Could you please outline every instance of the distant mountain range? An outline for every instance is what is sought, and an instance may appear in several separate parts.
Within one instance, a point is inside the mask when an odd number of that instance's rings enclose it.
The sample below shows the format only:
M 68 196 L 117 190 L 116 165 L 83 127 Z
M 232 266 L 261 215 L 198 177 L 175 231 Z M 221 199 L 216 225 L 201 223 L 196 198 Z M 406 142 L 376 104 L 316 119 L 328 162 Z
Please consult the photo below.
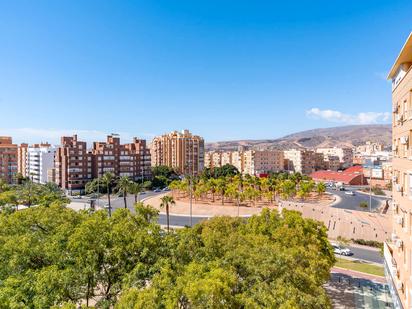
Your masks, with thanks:
M 278 139 L 254 140 L 247 140 L 225 141 L 210 143 L 206 143 L 206 150 L 237 150 L 239 146 L 245 146 L 254 149 L 289 149 L 331 147 L 353 147 L 363 144 L 368 141 L 377 142 L 381 142 L 387 146 L 391 146 L 392 132 L 391 125 L 356 125 L 326 128 L 313 129 L 292 134 L 286 136 Z

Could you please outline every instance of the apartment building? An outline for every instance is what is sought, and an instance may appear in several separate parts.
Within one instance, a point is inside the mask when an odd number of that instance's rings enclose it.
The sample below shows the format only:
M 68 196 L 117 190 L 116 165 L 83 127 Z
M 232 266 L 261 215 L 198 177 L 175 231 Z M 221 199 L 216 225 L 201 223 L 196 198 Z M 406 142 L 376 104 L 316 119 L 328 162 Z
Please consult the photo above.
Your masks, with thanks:
M 369 155 L 375 154 L 373 153 L 384 151 L 385 146 L 381 143 L 369 141 L 368 140 L 365 144 L 357 146 L 355 149 L 355 153 L 361 153 Z
M 108 135 L 106 142 L 94 142 L 92 152 L 92 174 L 93 178 L 102 177 L 105 173 L 109 172 L 118 177 L 126 176 L 136 181 L 137 180 L 148 179 L 151 175 L 151 168 L 150 151 L 146 146 L 146 141 L 141 139 L 134 138 L 131 144 L 121 144 L 119 136 L 113 135 Z
M 411 142 L 412 132 L 412 33 L 407 40 L 389 73 L 388 77 L 392 82 L 392 101 L 393 121 L 392 125 L 393 147 L 393 199 L 392 203 L 393 223 L 393 229 L 390 241 L 386 242 L 384 248 L 385 272 L 390 286 L 390 290 L 395 303 L 395 308 L 412 308 L 412 207 L 412 146 Z
M 191 174 L 196 175 L 202 171 L 204 167 L 205 156 L 204 145 L 204 140 L 201 136 L 194 135 L 187 130 L 183 130 L 182 132 L 175 131 L 154 138 L 151 145 L 151 150 L 152 166 L 166 165 L 174 169 L 181 174 Z
M 45 183 L 48 181 L 47 174 L 48 170 L 54 167 L 54 156 L 57 149 L 48 143 L 34 144 L 30 145 L 23 143 L 18 146 L 18 173 L 25 177 L 30 177 L 31 180 L 37 183 Z
M 18 146 L 18 173 L 25 177 L 29 176 L 28 175 L 27 170 L 27 154 L 29 145 L 27 143 L 23 143 Z
M 271 172 L 278 172 L 284 170 L 284 156 L 283 151 L 275 150 L 248 150 L 243 153 L 243 159 L 244 163 L 243 168 L 243 174 L 256 175 L 265 174 Z
M 205 156 L 205 166 L 210 168 L 223 166 L 227 164 L 230 164 L 236 167 L 241 174 L 257 175 L 272 172 L 276 172 L 284 170 L 284 158 L 283 151 L 273 150 L 243 150 L 239 151 L 231 151 L 221 152 L 217 151 L 207 152 Z
M 13 183 L 15 179 L 15 175 L 17 174 L 18 150 L 17 144 L 13 144 L 12 137 L 0 136 L 0 179 L 4 180 L 8 183 Z
M 83 192 L 86 183 L 92 180 L 93 177 L 92 172 L 92 154 L 88 151 L 86 142 L 78 140 L 77 135 L 70 137 L 61 137 L 61 145 L 56 149 L 55 160 L 55 181 L 65 191 L 70 194 Z
M 24 176 L 29 177 L 32 181 L 36 183 L 40 183 L 44 184 L 48 182 L 48 175 L 47 177 L 48 170 L 54 168 L 54 159 L 56 151 L 56 148 L 48 144 L 37 145 L 38 144 L 27 148 L 27 159 L 25 174 Z
M 284 150 L 284 157 L 286 160 L 286 169 L 290 171 L 298 172 L 304 174 L 309 175 L 316 170 L 317 160 L 319 160 L 320 156 L 316 156 L 314 151 L 307 150 L 294 149 L 290 150 Z
M 328 156 L 337 157 L 338 157 L 342 168 L 347 168 L 353 165 L 353 150 L 350 148 L 332 147 L 334 148 L 320 148 L 316 149 L 317 154 L 318 153 L 322 153 L 325 157 L 326 159 Z

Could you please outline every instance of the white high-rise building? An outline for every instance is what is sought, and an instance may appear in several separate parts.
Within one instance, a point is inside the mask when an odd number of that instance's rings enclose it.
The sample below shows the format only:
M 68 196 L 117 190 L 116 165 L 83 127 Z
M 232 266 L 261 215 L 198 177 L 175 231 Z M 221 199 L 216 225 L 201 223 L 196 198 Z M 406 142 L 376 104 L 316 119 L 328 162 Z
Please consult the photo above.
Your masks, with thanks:
M 28 177 L 34 182 L 39 183 L 43 183 L 41 184 L 47 183 L 47 176 L 48 170 L 54 167 L 54 159 L 56 148 L 49 145 L 50 146 L 29 147 L 27 151 L 27 159 L 26 172 Z

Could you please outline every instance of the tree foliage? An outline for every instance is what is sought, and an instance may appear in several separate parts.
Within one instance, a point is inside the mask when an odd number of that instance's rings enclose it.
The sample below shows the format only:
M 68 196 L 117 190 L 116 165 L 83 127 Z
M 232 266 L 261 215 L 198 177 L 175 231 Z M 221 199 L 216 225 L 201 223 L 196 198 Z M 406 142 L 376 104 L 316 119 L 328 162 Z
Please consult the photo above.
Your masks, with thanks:
M 281 217 L 276 211 L 264 210 L 261 215 L 252 217 L 248 221 L 238 218 L 219 217 L 186 229 L 179 231 L 174 235 L 169 235 L 170 239 L 167 243 L 170 256 L 160 259 L 160 271 L 155 274 L 150 284 L 143 289 L 131 288 L 125 291 L 117 305 L 117 308 L 330 308 L 330 302 L 321 285 L 329 278 L 329 271 L 334 262 L 333 252 L 327 239 L 326 228 L 316 221 L 303 219 L 299 213 L 292 211 L 284 211 Z
M 103 308 L 330 308 L 330 302 L 322 286 L 328 279 L 330 269 L 334 262 L 333 251 L 327 239 L 327 231 L 322 223 L 309 219 L 303 219 L 299 212 L 283 210 L 282 214 L 264 208 L 261 214 L 248 218 L 215 217 L 191 227 L 165 233 L 156 222 L 159 211 L 137 202 L 133 212 L 128 209 L 117 209 L 110 218 L 105 211 L 74 211 L 64 206 L 59 196 L 45 204 L 17 211 L 1 211 L 0 217 L 0 308 L 76 308 L 80 305 Z M 237 175 L 234 183 L 224 183 L 233 191 L 254 188 L 258 190 L 268 190 L 279 185 L 269 179 L 256 179 Z M 216 196 L 224 191 L 218 179 L 214 179 Z M 166 209 L 173 205 L 173 199 L 169 196 L 161 202 Z M 19 190 L 10 188 L 0 194 L 12 195 Z M 37 193 L 32 195 L 33 201 L 41 200 Z

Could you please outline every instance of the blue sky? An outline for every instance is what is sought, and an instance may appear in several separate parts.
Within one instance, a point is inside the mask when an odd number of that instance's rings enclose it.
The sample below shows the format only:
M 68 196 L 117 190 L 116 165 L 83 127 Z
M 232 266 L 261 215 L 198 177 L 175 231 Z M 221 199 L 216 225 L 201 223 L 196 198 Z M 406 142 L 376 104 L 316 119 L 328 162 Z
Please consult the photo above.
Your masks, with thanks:
M 412 2 L 391 0 L 333 1 L 227 1 L 223 0 L 193 1 L 82 1 L 78 0 L 64 1 L 6 1 L 0 0 L 0 134 L 11 134 L 17 142 L 58 141 L 58 136 L 78 131 L 80 137 L 87 140 L 100 139 L 107 133 L 118 132 L 127 140 L 134 135 L 150 139 L 156 134 L 187 128 L 209 141 L 236 139 L 274 138 L 305 129 L 363 123 L 386 123 L 391 109 L 391 91 L 386 75 L 412 28 L 411 20 Z

